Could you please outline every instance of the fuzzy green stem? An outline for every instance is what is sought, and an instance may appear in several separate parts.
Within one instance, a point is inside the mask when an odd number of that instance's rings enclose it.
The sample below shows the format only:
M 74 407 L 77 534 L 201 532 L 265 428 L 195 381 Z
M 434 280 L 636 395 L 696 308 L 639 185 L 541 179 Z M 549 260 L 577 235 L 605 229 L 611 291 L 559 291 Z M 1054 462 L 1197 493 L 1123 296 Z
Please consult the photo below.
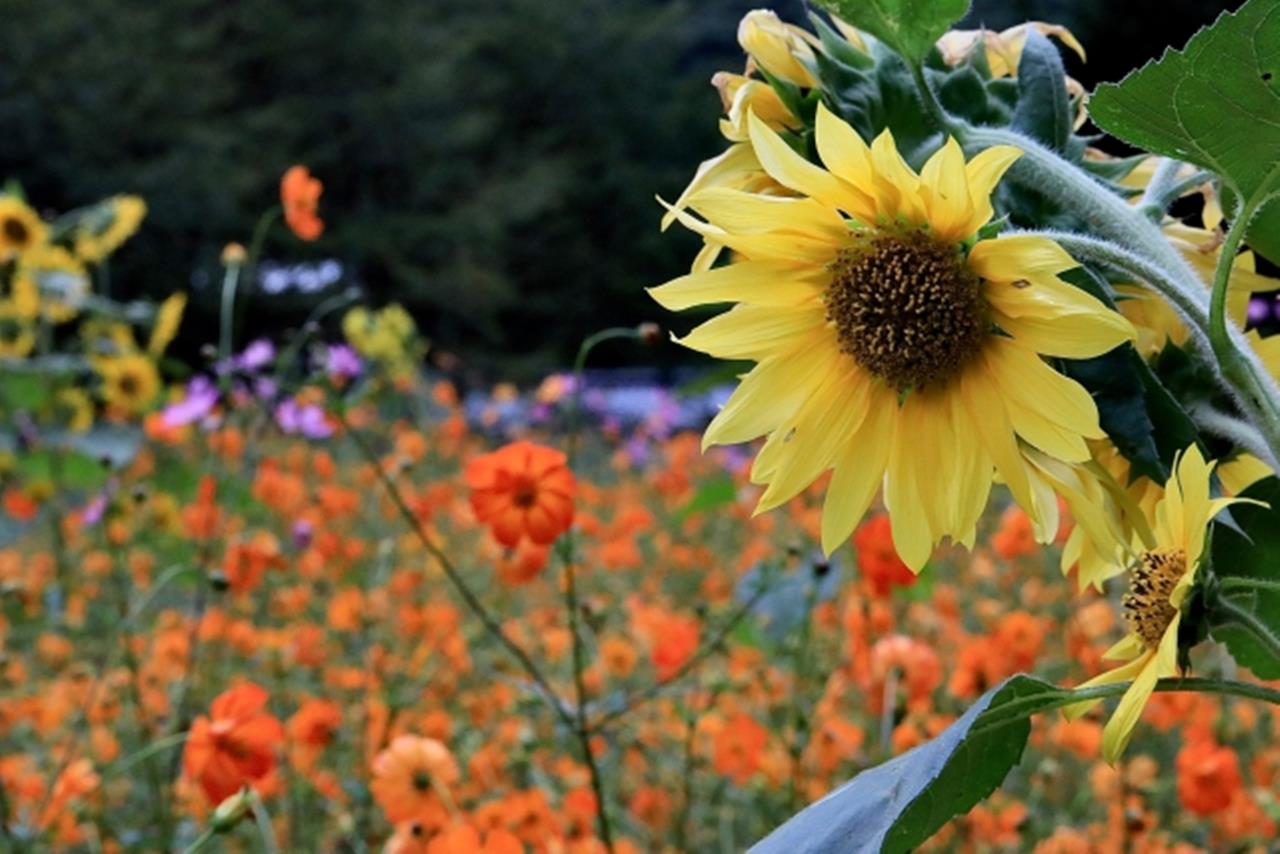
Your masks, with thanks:
M 1204 286 L 1191 290 L 1165 267 L 1136 252 L 1106 240 L 1065 232 L 1042 232 L 1078 260 L 1097 264 L 1125 274 L 1151 287 L 1166 299 L 1184 318 L 1198 348 L 1207 353 L 1216 352 L 1209 335 L 1210 308 Z M 1231 393 L 1265 439 L 1266 447 L 1252 450 L 1263 452 L 1264 460 L 1274 467 L 1280 458 L 1280 413 L 1275 406 L 1274 385 L 1268 382 L 1251 382 L 1255 378 L 1265 375 L 1265 369 L 1249 349 L 1240 331 L 1232 325 L 1223 332 L 1233 344 L 1237 357 L 1250 366 L 1243 379 L 1250 380 L 1242 387 L 1240 374 L 1229 375 L 1226 364 L 1213 366 L 1224 389 Z
M 1240 207 L 1226 234 L 1215 272 L 1210 308 L 1208 333 L 1213 352 L 1228 380 L 1257 406 L 1266 422 L 1266 427 L 1273 450 L 1280 456 L 1280 393 L 1264 366 L 1255 358 L 1250 358 L 1251 351 L 1225 313 L 1232 269 L 1249 224 L 1260 208 L 1269 200 L 1268 189 L 1280 172 L 1275 172 L 1266 184 Z

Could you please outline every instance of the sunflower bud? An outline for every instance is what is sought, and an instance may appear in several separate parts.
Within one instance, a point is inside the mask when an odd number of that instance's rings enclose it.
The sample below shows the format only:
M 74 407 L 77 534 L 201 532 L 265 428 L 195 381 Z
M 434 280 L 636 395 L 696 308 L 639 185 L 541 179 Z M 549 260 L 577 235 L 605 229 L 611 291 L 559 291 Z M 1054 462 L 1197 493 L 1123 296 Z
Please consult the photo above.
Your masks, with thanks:
M 226 245 L 223 250 L 221 256 L 221 261 L 224 266 L 239 265 L 244 264 L 247 259 L 247 252 L 244 246 L 236 242 L 231 242 Z
M 801 87 L 812 88 L 818 83 L 804 62 L 814 60 L 813 51 L 801 29 L 784 24 L 775 13 L 769 10 L 754 10 L 746 14 L 738 27 L 738 42 L 755 65 L 772 76 Z

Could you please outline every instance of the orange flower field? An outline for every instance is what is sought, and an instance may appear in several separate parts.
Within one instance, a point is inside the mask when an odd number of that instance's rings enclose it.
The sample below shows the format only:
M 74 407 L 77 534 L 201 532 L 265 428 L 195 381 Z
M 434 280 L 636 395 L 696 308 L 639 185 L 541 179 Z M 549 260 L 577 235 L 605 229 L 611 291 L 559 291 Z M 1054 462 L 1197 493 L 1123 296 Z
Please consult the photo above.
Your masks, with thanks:
M 941 550 L 917 579 L 895 555 L 885 514 L 873 512 L 828 562 L 816 549 L 821 508 L 812 495 L 775 514 L 752 516 L 757 490 L 729 451 L 701 454 L 693 432 L 653 441 L 648 461 L 637 466 L 627 448 L 638 437 L 587 427 L 567 468 L 564 434 L 519 429 L 506 436 L 469 426 L 450 384 L 405 385 L 349 410 L 328 440 L 291 437 L 263 425 L 256 407 L 228 408 L 216 429 L 151 427 L 145 446 L 112 484 L 100 519 L 73 509 L 0 551 L 4 599 L 0 777 L 8 836 L 72 850 L 143 850 L 184 844 L 236 811 L 254 810 L 281 850 L 493 851 L 602 851 L 601 802 L 615 851 L 738 850 L 857 772 L 935 736 L 986 688 L 1030 669 L 1072 685 L 1103 671 L 1102 652 L 1123 633 L 1112 602 L 1061 583 L 1056 552 L 1038 547 L 1022 510 L 992 506 L 973 552 Z M 1203 695 L 1163 693 L 1151 700 L 1131 750 L 1114 768 L 1099 759 L 1102 717 L 1038 719 L 1023 763 L 989 803 L 945 826 L 928 850 L 1067 852 L 1222 850 L 1227 839 L 1263 850 L 1276 835 L 1280 718 L 1268 711 Z M 228 841 L 255 848 L 258 824 L 236 824 Z M 577 747 L 588 744 L 598 781 Z

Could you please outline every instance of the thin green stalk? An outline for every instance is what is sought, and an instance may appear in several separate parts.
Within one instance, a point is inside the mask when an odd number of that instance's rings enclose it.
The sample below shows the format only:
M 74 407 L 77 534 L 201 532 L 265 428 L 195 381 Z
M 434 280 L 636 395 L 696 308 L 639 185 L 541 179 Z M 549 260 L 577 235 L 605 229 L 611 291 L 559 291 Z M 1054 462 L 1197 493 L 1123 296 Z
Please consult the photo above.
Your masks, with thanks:
M 348 434 L 359 451 L 372 468 L 381 485 L 414 535 L 441 568 L 449 582 L 467 607 L 483 626 L 511 655 L 535 684 L 544 699 L 564 725 L 571 730 L 577 729 L 575 717 L 567 711 L 541 670 L 524 649 L 509 638 L 497 620 L 484 605 L 449 558 L 426 531 L 417 517 L 409 507 L 399 489 L 386 473 L 377 456 L 359 431 L 346 416 L 345 410 L 340 410 L 340 416 Z
M 193 842 L 184 849 L 183 854 L 195 854 L 203 849 L 214 837 L 218 835 L 218 831 L 211 827 L 204 830 Z
M 1176 180 L 1177 173 L 1183 165 L 1180 161 L 1170 158 L 1160 158 L 1156 168 L 1141 197 L 1138 207 L 1157 220 L 1163 216 L 1173 198 L 1178 196 L 1169 197 L 1171 190 Z
M 1031 713 L 1039 713 L 1077 704 L 1119 696 L 1126 692 L 1132 683 L 1122 682 L 1074 689 L 1063 689 L 1059 695 L 1046 703 L 1039 697 L 1033 696 L 1021 698 L 998 707 L 993 718 L 972 729 L 969 737 L 1000 728 L 1024 719 Z M 1192 677 L 1161 678 L 1153 689 L 1158 692 L 1195 692 L 1240 697 L 1280 705 L 1280 690 L 1257 684 L 1234 681 Z
M 140 750 L 116 761 L 101 772 L 102 778 L 109 778 L 126 772 L 140 762 L 145 761 L 156 754 L 164 752 L 185 742 L 189 735 L 186 731 L 158 739 L 150 743 Z
M 1219 577 L 1215 580 L 1218 591 L 1238 590 L 1251 591 L 1266 590 L 1280 593 L 1280 580 L 1257 578 L 1229 577 Z
M 234 351 L 235 306 L 242 265 L 239 261 L 230 261 L 226 265 L 221 293 L 220 310 L 219 359 L 225 364 Z

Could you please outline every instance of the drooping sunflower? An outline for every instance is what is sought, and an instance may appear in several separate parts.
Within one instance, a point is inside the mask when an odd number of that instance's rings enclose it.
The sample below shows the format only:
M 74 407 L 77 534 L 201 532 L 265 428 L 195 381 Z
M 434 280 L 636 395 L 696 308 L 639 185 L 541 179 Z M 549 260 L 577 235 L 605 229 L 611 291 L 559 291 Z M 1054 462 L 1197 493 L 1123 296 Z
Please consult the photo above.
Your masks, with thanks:
M 1096 406 L 1085 388 L 1054 370 L 1042 357 L 1087 358 L 1108 351 L 1135 335 L 1129 322 L 1057 275 L 1078 265 L 1058 244 L 1034 233 L 984 238 L 977 233 L 994 215 L 989 195 L 1020 152 L 1006 145 L 985 150 L 966 163 L 958 143 L 949 139 L 917 173 L 902 159 L 888 130 L 868 146 L 850 126 L 819 104 L 816 125 L 816 149 L 826 168 L 806 160 L 758 118 L 749 121 L 751 147 L 768 175 L 797 195 L 786 197 L 716 187 L 693 194 L 679 222 L 733 254 L 731 264 L 690 273 L 650 291 L 670 310 L 732 301 L 736 306 L 693 330 L 681 343 L 717 357 L 757 362 L 706 430 L 704 445 L 738 443 L 769 436 L 751 468 L 754 482 L 767 485 L 757 509 L 764 511 L 788 501 L 828 470 L 835 470 L 826 494 L 822 526 L 823 549 L 829 552 L 846 540 L 882 484 L 896 548 L 917 571 L 944 537 L 970 545 L 997 471 L 1026 512 L 1035 514 L 1024 449 L 1032 446 L 1050 458 L 1079 463 L 1090 458 L 1085 439 L 1102 437 Z
M 1083 684 L 1080 688 L 1132 681 L 1103 732 L 1103 756 L 1113 763 L 1123 752 L 1146 703 L 1159 679 L 1178 673 L 1178 637 L 1183 605 L 1197 578 L 1211 520 L 1228 505 L 1249 499 L 1210 498 L 1210 477 L 1215 464 L 1206 461 L 1194 444 L 1182 454 L 1155 510 L 1152 527 L 1153 545 L 1141 553 L 1130 570 L 1130 592 L 1123 598 L 1124 618 L 1130 632 L 1103 655 L 1106 659 L 1124 661 L 1122 665 Z M 1068 717 L 1080 717 L 1097 703 L 1080 703 L 1065 709 Z

